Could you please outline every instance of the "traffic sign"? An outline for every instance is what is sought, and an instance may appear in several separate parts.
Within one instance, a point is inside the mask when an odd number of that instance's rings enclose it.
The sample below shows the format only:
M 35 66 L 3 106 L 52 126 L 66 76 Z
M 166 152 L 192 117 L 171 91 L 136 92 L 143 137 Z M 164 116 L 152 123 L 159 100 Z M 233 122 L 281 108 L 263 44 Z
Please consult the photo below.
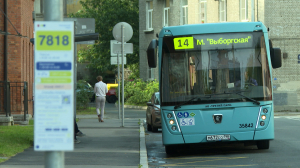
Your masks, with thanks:
M 117 54 L 113 53 L 113 44 L 119 42 L 116 40 L 110 40 L 110 52 L 111 56 L 117 56 Z
M 121 56 L 119 57 L 111 57 L 111 65 L 117 65 L 118 64 L 117 61 L 118 59 L 116 58 L 119 58 L 119 65 L 123 64 L 122 63 L 122 57 Z M 126 58 L 124 55 L 124 64 L 126 64 Z
M 113 35 L 115 39 L 119 42 L 122 42 L 122 34 L 121 29 L 123 26 L 124 32 L 123 38 L 124 42 L 125 42 L 129 41 L 132 37 L 133 33 L 133 29 L 132 29 L 131 25 L 125 22 L 120 22 L 116 24 L 113 29 Z
M 110 40 L 110 50 L 111 56 L 117 56 L 118 54 L 120 55 L 122 51 L 121 50 L 121 42 L 119 42 L 116 40 Z M 133 52 L 133 44 L 131 43 L 124 43 L 124 54 L 132 54 Z
M 124 54 L 132 54 L 133 52 L 133 44 L 131 43 L 124 43 Z M 121 54 L 122 52 L 122 46 L 120 45 L 122 45 L 119 41 L 118 43 L 114 43 L 113 46 L 113 53 L 117 54 Z

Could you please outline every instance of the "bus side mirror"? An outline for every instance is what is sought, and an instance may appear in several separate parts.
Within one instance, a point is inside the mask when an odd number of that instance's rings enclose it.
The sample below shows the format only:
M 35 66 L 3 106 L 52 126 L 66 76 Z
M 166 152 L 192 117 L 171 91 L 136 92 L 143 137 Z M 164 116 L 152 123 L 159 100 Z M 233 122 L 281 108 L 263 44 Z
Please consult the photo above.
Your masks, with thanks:
M 272 48 L 273 52 L 272 50 L 271 54 L 272 52 L 271 57 L 272 66 L 274 69 L 279 68 L 282 66 L 281 50 L 280 48 Z
M 150 68 L 156 68 L 157 64 L 157 43 L 158 43 L 156 39 L 153 39 L 150 43 L 147 49 L 147 54 L 148 64 Z
M 154 105 L 150 102 L 147 102 L 147 106 L 152 106 Z
M 274 69 L 279 68 L 282 66 L 281 50 L 280 48 L 273 48 L 272 42 L 269 38 L 269 40 L 270 54 L 272 66 Z

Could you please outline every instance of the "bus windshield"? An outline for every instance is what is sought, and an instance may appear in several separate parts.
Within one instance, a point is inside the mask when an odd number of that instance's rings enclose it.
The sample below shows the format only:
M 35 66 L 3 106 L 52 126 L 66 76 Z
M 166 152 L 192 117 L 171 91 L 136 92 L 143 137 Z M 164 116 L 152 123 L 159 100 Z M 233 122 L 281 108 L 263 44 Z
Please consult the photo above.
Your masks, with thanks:
M 161 82 L 160 88 L 161 94 L 161 105 L 177 105 L 188 101 L 188 104 L 198 104 L 217 103 L 232 102 L 251 101 L 251 99 L 255 101 L 261 101 L 272 100 L 271 94 L 272 90 L 268 60 L 264 37 L 262 32 L 254 32 L 250 33 L 230 33 L 216 34 L 192 35 L 176 37 L 172 36 L 165 36 L 163 39 L 162 55 Z

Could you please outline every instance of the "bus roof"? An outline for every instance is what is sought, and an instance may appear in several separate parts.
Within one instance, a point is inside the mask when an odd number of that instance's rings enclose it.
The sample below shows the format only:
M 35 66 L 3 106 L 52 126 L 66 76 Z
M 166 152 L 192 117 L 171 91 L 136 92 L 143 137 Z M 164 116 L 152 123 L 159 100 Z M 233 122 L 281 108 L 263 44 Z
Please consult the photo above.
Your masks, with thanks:
M 265 26 L 260 22 L 225 22 L 223 23 L 213 23 L 197 24 L 193 24 L 176 26 L 164 27 L 161 31 L 159 35 L 160 38 L 166 36 L 164 35 L 178 36 L 182 35 L 199 34 L 218 33 L 222 33 L 243 32 L 247 32 L 260 31 L 267 32 L 267 30 Z

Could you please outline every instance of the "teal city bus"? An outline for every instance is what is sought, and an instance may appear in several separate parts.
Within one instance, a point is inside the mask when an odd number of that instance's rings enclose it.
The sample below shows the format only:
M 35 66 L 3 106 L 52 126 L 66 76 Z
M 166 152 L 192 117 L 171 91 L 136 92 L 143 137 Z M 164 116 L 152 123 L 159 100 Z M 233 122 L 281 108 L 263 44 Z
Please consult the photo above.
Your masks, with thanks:
M 257 149 L 269 149 L 270 140 L 274 139 L 274 112 L 272 80 L 272 68 L 280 68 L 282 63 L 281 56 L 281 50 L 278 48 L 273 48 L 271 42 L 268 37 L 268 29 L 260 22 L 239 22 L 235 23 L 216 23 L 198 24 L 164 27 L 160 32 L 157 39 L 151 41 L 147 50 L 147 54 L 148 64 L 150 68 L 159 67 L 159 86 L 161 109 L 162 138 L 166 153 L 169 154 L 173 153 L 176 145 L 183 144 L 192 144 L 220 142 L 243 142 L 248 144 L 257 145 Z

